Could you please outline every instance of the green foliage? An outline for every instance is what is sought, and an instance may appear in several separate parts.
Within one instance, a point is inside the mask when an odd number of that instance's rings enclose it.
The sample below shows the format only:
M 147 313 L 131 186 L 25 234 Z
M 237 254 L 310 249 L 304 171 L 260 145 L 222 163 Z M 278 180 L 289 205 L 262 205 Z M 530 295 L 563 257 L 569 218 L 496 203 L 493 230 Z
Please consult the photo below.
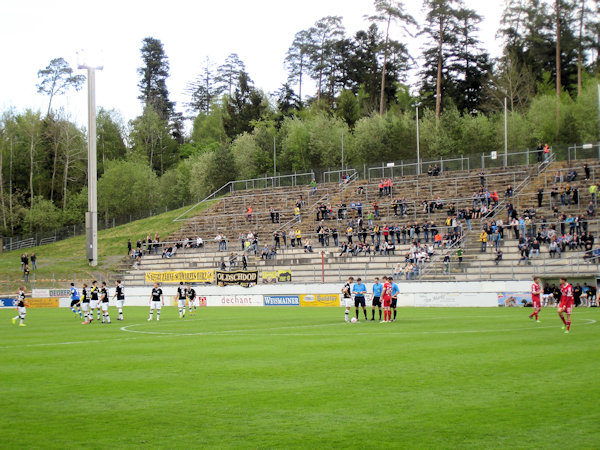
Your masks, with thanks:
M 55 206 L 53 202 L 42 197 L 36 195 L 33 205 L 26 211 L 23 221 L 23 228 L 26 233 L 34 233 L 52 230 L 61 227 L 63 222 L 62 212 Z
M 49 98 L 47 116 L 51 111 L 51 106 L 54 96 L 59 95 L 64 95 L 71 87 L 77 91 L 80 90 L 86 78 L 82 75 L 73 75 L 73 70 L 65 60 L 61 58 L 52 59 L 46 68 L 38 71 L 38 76 L 41 80 L 37 86 L 38 93 L 46 94 Z
M 133 143 L 133 151 L 139 157 L 147 158 L 151 168 L 160 174 L 176 163 L 178 158 L 177 149 L 177 143 L 171 135 L 167 123 L 163 120 L 152 106 L 146 106 L 142 115 L 131 122 L 131 130 L 130 137 Z
M 169 63 L 161 41 L 155 38 L 149 37 L 143 39 L 142 49 L 140 48 L 143 65 L 137 71 L 140 78 L 138 85 L 140 92 L 139 98 L 143 103 L 146 110 L 150 105 L 162 120 L 168 123 L 174 111 L 174 103 L 169 100 L 169 93 L 166 85 L 166 81 L 169 76 Z
M 202 151 L 206 149 L 214 149 L 216 144 L 220 144 L 226 141 L 227 137 L 223 123 L 223 112 L 221 108 L 213 107 L 209 114 L 199 114 L 194 120 L 191 138 L 192 142 Z
M 158 190 L 158 177 L 144 161 L 131 159 L 122 161 L 112 161 L 107 164 L 105 173 L 98 181 L 98 210 L 100 215 L 108 218 L 142 214 L 146 214 L 150 211 L 160 209 L 158 202 L 159 197 Z
M 343 90 L 338 97 L 337 102 L 337 106 L 335 110 L 335 115 L 345 121 L 348 126 L 352 128 L 356 122 L 359 118 L 359 103 L 357 98 L 352 91 L 348 90 Z

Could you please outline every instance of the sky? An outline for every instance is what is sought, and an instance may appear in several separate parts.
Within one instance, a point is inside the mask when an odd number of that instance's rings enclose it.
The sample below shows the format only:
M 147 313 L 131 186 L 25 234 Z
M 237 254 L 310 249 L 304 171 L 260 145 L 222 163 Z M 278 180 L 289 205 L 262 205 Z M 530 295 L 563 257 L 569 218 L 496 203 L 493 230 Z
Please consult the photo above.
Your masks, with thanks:
M 96 99 L 98 107 L 117 110 L 126 122 L 140 114 L 137 68 L 141 66 L 140 49 L 144 38 L 150 36 L 161 40 L 170 64 L 170 76 L 167 82 L 171 100 L 177 103 L 176 109 L 182 111 L 187 98 L 184 92 L 186 84 L 197 77 L 207 57 L 218 67 L 230 53 L 238 53 L 256 86 L 269 93 L 278 90 L 287 78 L 282 62 L 296 32 L 310 27 L 320 18 L 330 15 L 341 15 L 348 36 L 369 26 L 364 16 L 375 13 L 372 0 L 255 0 L 251 2 L 244 0 L 175 0 L 168 2 L 153 0 L 106 0 L 99 2 L 64 0 L 21 0 L 0 2 L 0 40 L 3 44 L 5 66 L 0 72 L 0 112 L 12 107 L 19 111 L 30 108 L 45 112 L 48 106 L 48 97 L 37 93 L 38 70 L 45 68 L 52 58 L 64 58 L 77 72 L 77 52 L 81 49 L 102 55 L 99 62 L 105 67 L 96 74 Z M 484 19 L 480 26 L 479 36 L 488 52 L 494 57 L 499 56 L 501 48 L 496 36 L 504 0 L 465 0 L 466 6 L 477 11 Z M 63 107 L 78 124 L 83 125 L 87 122 L 87 94 L 85 86 L 80 92 L 71 91 L 66 95 L 53 100 L 53 109 Z M 405 1 L 407 9 L 422 24 L 423 18 L 420 0 Z M 419 39 L 408 39 L 411 55 L 419 57 L 422 44 Z M 401 38 L 398 30 L 392 30 L 392 37 Z

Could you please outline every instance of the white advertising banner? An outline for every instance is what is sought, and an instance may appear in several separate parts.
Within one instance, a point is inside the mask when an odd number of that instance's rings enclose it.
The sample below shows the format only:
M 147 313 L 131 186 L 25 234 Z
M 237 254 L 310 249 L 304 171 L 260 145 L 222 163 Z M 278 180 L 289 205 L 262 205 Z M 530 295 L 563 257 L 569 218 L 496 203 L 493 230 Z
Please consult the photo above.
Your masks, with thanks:
M 208 307 L 215 306 L 263 306 L 263 295 L 224 295 L 220 296 L 210 295 L 206 297 L 206 303 Z

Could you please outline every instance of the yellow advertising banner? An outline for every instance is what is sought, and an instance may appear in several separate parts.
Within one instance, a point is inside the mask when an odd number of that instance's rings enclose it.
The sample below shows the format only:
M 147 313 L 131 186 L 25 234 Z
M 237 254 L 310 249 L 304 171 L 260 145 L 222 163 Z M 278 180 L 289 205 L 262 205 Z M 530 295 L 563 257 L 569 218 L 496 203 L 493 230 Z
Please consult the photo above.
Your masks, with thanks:
M 168 283 L 191 282 L 205 283 L 207 282 L 211 283 L 214 282 L 214 272 L 213 268 L 208 270 L 182 271 L 156 272 L 145 272 L 145 280 L 148 282 Z
M 317 294 L 315 295 L 300 295 L 300 306 L 305 307 L 340 307 L 340 294 Z
M 292 278 L 292 273 L 288 270 L 278 270 L 274 271 L 262 271 L 262 284 L 282 283 L 291 282 Z
M 29 307 L 34 308 L 50 308 L 59 307 L 59 298 L 31 298 L 25 300 L 29 305 Z

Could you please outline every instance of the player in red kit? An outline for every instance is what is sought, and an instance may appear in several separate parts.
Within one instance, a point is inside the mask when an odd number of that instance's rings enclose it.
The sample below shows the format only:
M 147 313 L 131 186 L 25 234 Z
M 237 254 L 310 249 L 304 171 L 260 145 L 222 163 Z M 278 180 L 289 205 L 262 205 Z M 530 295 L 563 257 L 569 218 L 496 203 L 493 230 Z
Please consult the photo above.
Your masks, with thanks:
M 531 319 L 535 319 L 537 323 L 540 323 L 539 318 L 539 313 L 541 309 L 541 300 L 542 288 L 540 283 L 540 279 L 538 277 L 534 277 L 532 287 L 531 285 L 532 306 L 534 310 L 532 314 L 528 316 Z
M 567 335 L 570 331 L 572 309 L 574 305 L 573 289 L 572 285 L 568 283 L 565 277 L 560 277 L 561 289 L 561 299 L 558 308 L 558 313 L 560 317 L 564 324 L 562 329 L 566 329 L 565 332 Z M 567 317 L 565 321 L 564 313 L 566 313 Z
M 379 323 L 383 323 L 390 322 L 391 318 L 391 307 L 392 287 L 391 283 L 388 277 L 383 277 L 384 284 L 383 287 L 382 298 L 384 313 L 384 320 Z

